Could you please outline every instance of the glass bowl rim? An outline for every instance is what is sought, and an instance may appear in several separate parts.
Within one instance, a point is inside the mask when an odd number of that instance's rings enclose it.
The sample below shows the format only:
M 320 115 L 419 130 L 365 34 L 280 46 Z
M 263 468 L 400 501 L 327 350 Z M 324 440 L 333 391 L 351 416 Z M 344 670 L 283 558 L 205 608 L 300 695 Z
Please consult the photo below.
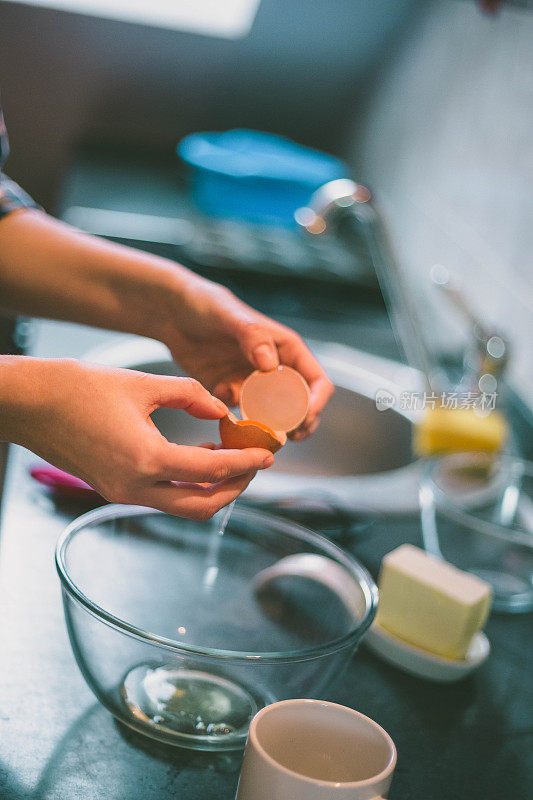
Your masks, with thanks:
M 66 564 L 65 557 L 70 541 L 87 526 L 113 519 L 145 515 L 152 516 L 158 515 L 171 516 L 152 508 L 134 505 L 109 504 L 100 508 L 92 510 L 74 519 L 61 533 L 56 544 L 55 555 L 56 568 L 63 588 L 67 594 L 93 616 L 110 627 L 138 640 L 177 652 L 209 658 L 245 662 L 278 663 L 308 660 L 339 651 L 362 637 L 373 621 L 377 609 L 378 597 L 377 585 L 368 571 L 357 559 L 320 534 L 294 522 L 269 514 L 247 508 L 235 508 L 233 513 L 236 517 L 255 518 L 280 529 L 289 529 L 289 535 L 317 546 L 336 558 L 351 574 L 360 586 L 365 601 L 364 612 L 359 626 L 345 634 L 319 646 L 286 651 L 259 652 L 231 650 L 189 645 L 176 640 L 146 631 L 108 612 L 84 594 L 70 576 Z
M 419 509 L 421 514 L 433 503 L 436 508 L 455 521 L 480 533 L 509 542 L 523 545 L 533 550 L 533 537 L 524 531 L 513 529 L 491 522 L 465 510 L 459 503 L 453 501 L 450 497 L 436 482 L 434 477 L 438 466 L 458 456 L 488 456 L 492 455 L 481 451 L 460 451 L 426 459 L 419 484 Z M 496 459 L 507 464 L 521 464 L 521 474 L 533 478 L 533 462 L 527 460 L 518 455 L 506 453 L 496 454 Z

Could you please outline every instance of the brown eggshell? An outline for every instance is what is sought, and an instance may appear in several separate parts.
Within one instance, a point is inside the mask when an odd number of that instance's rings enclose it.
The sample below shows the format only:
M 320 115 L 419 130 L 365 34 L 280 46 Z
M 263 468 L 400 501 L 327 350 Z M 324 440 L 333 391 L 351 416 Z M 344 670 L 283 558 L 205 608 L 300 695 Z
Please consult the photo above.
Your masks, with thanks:
M 257 422 L 248 420 L 239 420 L 230 413 L 219 421 L 219 430 L 222 443 L 225 449 L 243 449 L 256 447 L 269 450 L 273 453 L 277 452 L 286 442 L 287 438 L 283 431 L 274 431 L 267 426 Z
M 250 420 L 260 420 L 262 424 L 275 431 L 284 431 L 288 433 L 296 429 L 303 421 L 307 415 L 309 405 L 310 393 L 308 385 L 303 377 L 295 370 L 285 365 L 281 365 L 275 369 L 268 371 L 254 371 L 243 382 L 240 395 L 240 408 L 243 419 Z

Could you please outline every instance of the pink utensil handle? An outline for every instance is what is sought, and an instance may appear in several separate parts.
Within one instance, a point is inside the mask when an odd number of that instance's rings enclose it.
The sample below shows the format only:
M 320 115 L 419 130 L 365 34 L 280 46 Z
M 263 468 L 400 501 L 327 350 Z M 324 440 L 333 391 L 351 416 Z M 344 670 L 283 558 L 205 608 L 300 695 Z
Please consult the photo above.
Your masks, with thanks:
M 31 467 L 30 472 L 31 477 L 49 488 L 59 496 L 85 498 L 96 498 L 101 496 L 88 483 L 62 470 L 51 465 L 39 466 Z

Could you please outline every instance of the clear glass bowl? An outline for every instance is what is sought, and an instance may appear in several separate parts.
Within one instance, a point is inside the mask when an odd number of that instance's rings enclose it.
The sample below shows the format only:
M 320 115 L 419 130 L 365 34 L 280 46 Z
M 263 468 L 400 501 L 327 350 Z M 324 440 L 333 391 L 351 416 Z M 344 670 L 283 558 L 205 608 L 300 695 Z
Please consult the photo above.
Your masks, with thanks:
M 496 456 L 482 453 L 456 453 L 429 461 L 421 482 L 419 496 L 423 539 L 426 550 L 488 581 L 493 587 L 493 608 L 498 611 L 515 612 L 530 611 L 533 607 L 533 464 L 511 455 Z
M 278 700 L 297 697 L 320 698 L 347 664 L 376 612 L 377 590 L 372 578 L 356 560 L 325 538 L 291 522 L 249 510 L 235 508 L 223 535 L 219 533 L 221 515 L 207 523 L 190 521 L 140 507 L 110 505 L 83 515 L 68 526 L 57 543 L 56 562 L 62 588 L 66 621 L 73 651 L 86 681 L 102 704 L 125 724 L 158 740 L 195 749 L 213 750 L 236 749 L 245 743 L 249 722 L 259 708 Z M 317 563 L 331 566 L 345 588 L 339 593 L 322 581 L 289 572 L 262 582 L 263 570 L 278 565 L 285 557 L 305 553 L 329 559 Z

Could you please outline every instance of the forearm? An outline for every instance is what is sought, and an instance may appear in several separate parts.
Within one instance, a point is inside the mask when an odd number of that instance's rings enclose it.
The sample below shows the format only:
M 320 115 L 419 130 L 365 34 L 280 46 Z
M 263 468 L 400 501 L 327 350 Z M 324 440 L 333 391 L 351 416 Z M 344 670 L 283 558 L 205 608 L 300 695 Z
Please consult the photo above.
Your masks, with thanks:
M 50 399 L 54 393 L 54 372 L 49 367 L 47 360 L 21 356 L 0 356 L 0 441 L 26 444 L 26 433 L 36 422 L 44 407 L 50 404 Z
M 153 337 L 164 341 L 176 310 L 176 298 L 193 277 L 189 271 L 172 262 L 84 234 L 38 211 L 25 209 L 8 215 L 0 221 L 0 305 L 13 312 L 36 316 L 65 320 Z

